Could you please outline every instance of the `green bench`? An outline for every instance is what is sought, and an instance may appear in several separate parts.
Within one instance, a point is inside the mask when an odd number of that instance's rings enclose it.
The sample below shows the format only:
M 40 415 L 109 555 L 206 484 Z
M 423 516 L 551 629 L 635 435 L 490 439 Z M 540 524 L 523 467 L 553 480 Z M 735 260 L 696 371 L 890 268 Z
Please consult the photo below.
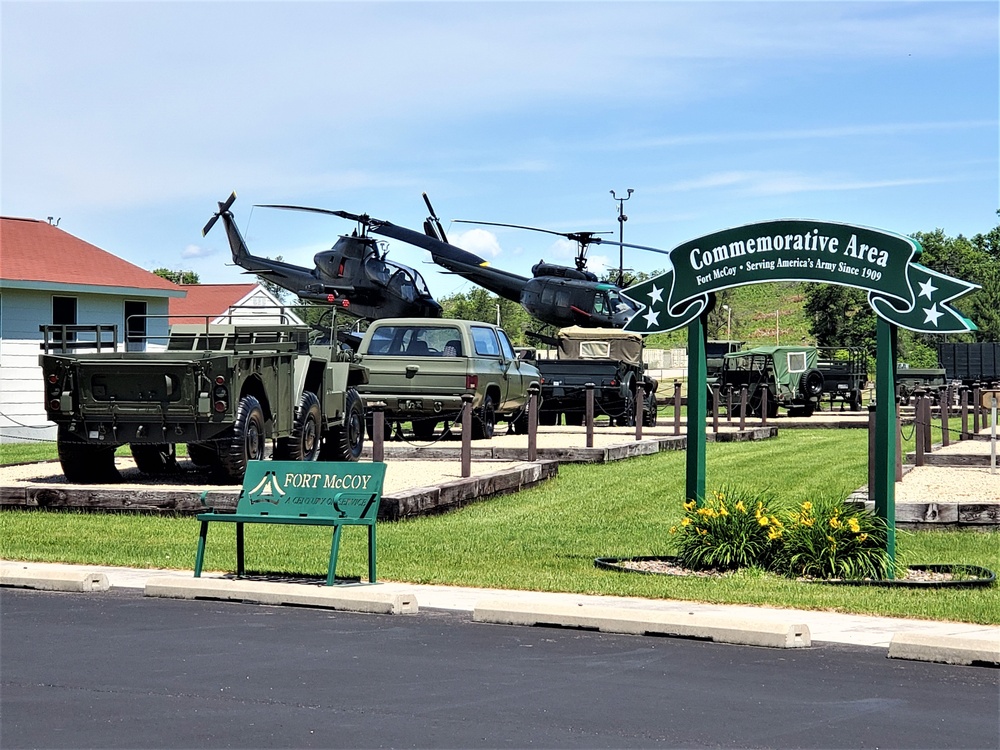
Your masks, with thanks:
M 376 523 L 385 471 L 385 463 L 274 461 L 249 461 L 235 512 L 213 510 L 196 515 L 201 524 L 194 573 L 195 578 L 201 576 L 209 524 L 213 522 L 236 523 L 237 576 L 245 575 L 244 554 L 244 524 L 276 524 L 328 526 L 333 528 L 327 585 L 334 585 L 342 526 L 368 526 L 368 578 L 370 583 L 376 583 Z

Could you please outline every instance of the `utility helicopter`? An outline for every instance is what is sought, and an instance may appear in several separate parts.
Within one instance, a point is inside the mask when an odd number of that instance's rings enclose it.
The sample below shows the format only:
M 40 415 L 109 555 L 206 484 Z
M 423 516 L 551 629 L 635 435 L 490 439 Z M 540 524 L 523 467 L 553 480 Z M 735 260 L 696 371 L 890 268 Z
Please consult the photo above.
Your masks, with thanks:
M 223 219 L 234 262 L 243 268 L 266 279 L 306 300 L 329 304 L 354 317 L 369 320 L 385 317 L 442 317 L 442 308 L 430 293 L 421 274 L 414 269 L 388 260 L 384 251 L 380 251 L 377 241 L 368 235 L 368 229 L 379 222 L 365 215 L 356 215 L 341 211 L 321 211 L 357 222 L 358 228 L 350 235 L 342 235 L 331 248 L 314 255 L 315 268 L 311 269 L 251 254 L 235 222 L 231 208 L 236 198 L 234 191 L 227 200 L 218 204 L 218 210 L 203 228 L 203 237 L 211 230 L 219 218 Z M 264 206 L 278 208 L 298 208 L 287 206 Z

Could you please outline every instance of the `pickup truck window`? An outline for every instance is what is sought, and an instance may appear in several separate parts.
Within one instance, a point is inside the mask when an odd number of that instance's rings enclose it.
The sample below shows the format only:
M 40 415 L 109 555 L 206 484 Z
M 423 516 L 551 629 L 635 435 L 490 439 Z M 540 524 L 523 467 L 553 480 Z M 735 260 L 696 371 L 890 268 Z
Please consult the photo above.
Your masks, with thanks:
M 513 360 L 517 359 L 512 345 L 505 332 L 501 330 L 499 333 L 501 349 L 505 357 L 509 360 Z
M 500 350 L 496 334 L 493 329 L 485 327 L 473 326 L 471 330 L 477 355 L 485 356 L 499 356 Z
M 393 326 L 382 326 L 375 331 L 369 344 L 368 353 L 372 355 L 399 356 L 459 356 L 461 352 L 461 335 L 458 329 L 453 327 Z M 458 343 L 457 350 L 453 353 L 445 353 L 445 349 L 450 344 L 454 350 L 456 341 Z

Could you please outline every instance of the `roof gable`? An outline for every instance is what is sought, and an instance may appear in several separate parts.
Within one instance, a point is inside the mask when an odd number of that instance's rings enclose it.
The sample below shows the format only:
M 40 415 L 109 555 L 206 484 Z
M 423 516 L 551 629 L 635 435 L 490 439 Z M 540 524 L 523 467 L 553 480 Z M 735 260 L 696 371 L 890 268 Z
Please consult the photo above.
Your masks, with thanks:
M 71 285 L 139 288 L 177 292 L 180 288 L 175 284 L 76 237 L 44 221 L 0 216 L 0 279 L 8 281 L 37 282 Z
M 206 316 L 216 319 L 232 314 L 242 318 L 253 316 L 261 318 L 276 318 L 281 314 L 275 309 L 282 305 L 267 289 L 258 283 L 237 283 L 233 284 L 199 284 L 179 285 L 187 294 L 182 298 L 172 298 L 169 302 L 170 324 L 187 323 L 205 323 Z M 284 312 L 290 323 L 301 323 L 300 319 L 289 309 Z

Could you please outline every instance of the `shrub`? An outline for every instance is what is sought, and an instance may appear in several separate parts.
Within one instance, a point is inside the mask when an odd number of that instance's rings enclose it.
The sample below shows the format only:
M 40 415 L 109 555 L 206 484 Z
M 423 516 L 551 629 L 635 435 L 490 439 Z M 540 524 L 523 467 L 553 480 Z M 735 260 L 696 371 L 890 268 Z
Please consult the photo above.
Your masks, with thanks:
M 821 498 L 802 502 L 797 510 L 787 512 L 779 551 L 774 560 L 774 570 L 785 575 L 821 578 L 863 579 L 879 579 L 884 577 L 888 568 L 888 558 L 886 554 L 886 528 L 884 522 L 871 511 L 852 508 L 839 499 Z
M 679 526 L 671 528 L 670 533 L 678 535 L 678 557 L 684 566 L 694 570 L 709 569 L 728 570 L 751 567 L 767 568 L 772 564 L 782 533 L 782 521 L 769 509 L 772 499 L 768 494 L 730 486 L 716 491 L 700 505 L 692 500 L 684 504 L 684 515 Z

